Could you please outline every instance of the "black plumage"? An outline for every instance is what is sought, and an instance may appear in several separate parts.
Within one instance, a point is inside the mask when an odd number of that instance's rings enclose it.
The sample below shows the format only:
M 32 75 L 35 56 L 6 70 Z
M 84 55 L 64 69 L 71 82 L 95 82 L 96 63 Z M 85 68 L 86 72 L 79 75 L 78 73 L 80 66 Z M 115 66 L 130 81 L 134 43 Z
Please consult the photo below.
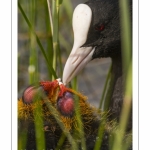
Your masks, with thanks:
M 65 84 L 66 84 L 82 70 L 87 63 L 94 59 L 99 58 L 103 58 L 110 57 L 112 61 L 111 74 L 110 88 L 108 92 L 109 94 L 110 102 L 109 106 L 110 114 L 109 119 L 111 120 L 116 119 L 119 123 L 122 108 L 123 104 L 125 85 L 126 73 L 127 72 L 126 68 L 123 68 L 123 62 L 122 45 L 121 36 L 122 30 L 120 14 L 121 10 L 120 9 L 120 5 L 118 0 L 90 0 L 84 4 L 90 6 L 81 8 L 81 5 L 77 8 L 75 13 L 73 22 L 74 38 L 74 44 L 71 52 L 66 63 L 64 70 L 63 80 Z M 132 131 L 132 107 L 131 109 L 130 118 L 127 127 L 127 131 Z M 132 25 L 132 0 L 129 0 L 129 4 L 130 24 Z M 85 27 L 89 25 L 88 33 L 85 29 L 84 40 L 82 38 L 83 33 L 81 32 Z M 91 22 L 87 19 L 87 13 L 90 17 L 91 12 L 92 14 Z M 75 21 L 80 21 L 84 26 L 80 25 Z M 79 20 L 78 18 L 79 14 L 83 16 Z M 80 29 L 81 34 L 76 30 Z M 91 53 L 88 53 L 89 49 L 91 49 Z M 77 59 L 72 61 L 73 57 Z M 78 11 L 80 7 L 81 11 Z M 84 44 L 82 42 L 85 40 Z M 86 55 L 83 54 L 86 53 Z
M 92 12 L 92 19 L 89 31 L 87 37 L 87 39 L 83 47 L 96 46 L 92 59 L 106 57 L 110 57 L 112 58 L 117 56 L 115 55 L 120 55 L 121 51 L 120 29 L 119 1 L 115 0 L 92 0 L 88 2 L 85 3 L 91 8 Z M 104 25 L 103 29 L 99 28 Z
M 127 70 L 123 70 L 122 64 L 122 60 L 121 43 L 121 33 L 120 16 L 119 1 L 117 0 L 91 0 L 85 3 L 91 8 L 92 12 L 92 19 L 90 27 L 85 44 L 82 45 L 82 47 L 87 47 L 91 46 L 95 47 L 95 50 L 92 56 L 92 60 L 93 59 L 97 58 L 110 57 L 112 61 L 112 67 L 111 71 L 112 77 L 112 88 L 114 89 L 112 92 L 110 108 L 113 118 L 119 118 L 121 112 L 123 100 L 124 82 L 124 75 L 126 71 Z M 130 19 L 132 19 L 132 4 L 132 0 L 130 0 L 129 3 Z M 132 129 L 132 116 L 131 114 L 130 121 L 130 122 L 128 126 L 129 129 Z M 130 24 L 132 24 L 132 20 L 131 20 Z
M 122 68 L 122 64 L 121 41 L 121 30 L 119 12 L 120 14 L 119 5 L 119 0 L 91 0 L 85 3 L 85 4 L 89 6 L 92 12 L 92 18 L 86 41 L 84 44 L 80 45 L 80 47 L 95 47 L 95 49 L 90 60 L 98 58 L 109 57 L 112 59 L 112 67 L 111 71 L 112 77 L 111 85 L 112 87 L 110 91 L 111 95 L 111 101 L 109 109 L 110 109 L 110 113 L 109 120 L 111 121 L 115 119 L 119 120 L 120 114 L 122 107 L 123 100 L 124 80 L 124 76 L 123 72 L 126 72 Z M 58 143 L 60 137 L 62 133 L 62 131 L 56 121 L 53 122 L 55 127 L 55 131 L 49 130 L 53 124 L 45 121 L 43 126 L 45 130 L 46 148 L 49 149 L 55 149 Z M 90 126 L 92 132 L 91 135 L 86 137 L 87 150 L 93 150 L 95 143 L 99 125 L 101 121 L 99 118 L 94 121 L 87 125 Z M 27 127 L 27 143 L 26 148 L 30 150 L 31 149 L 36 149 L 35 131 L 34 127 L 34 123 L 32 120 Z M 109 143 L 109 134 L 105 129 L 101 150 L 110 150 Z M 128 126 L 128 131 L 132 130 L 132 118 L 131 116 Z M 70 149 L 70 145 L 67 140 L 62 149 Z M 83 118 L 83 125 L 85 120 L 89 117 L 85 115 Z M 93 113 L 93 118 L 95 117 L 95 113 Z M 48 117 L 53 118 L 53 115 Z M 85 127 L 85 132 L 88 132 Z M 57 109 L 56 105 L 53 106 Z M 19 123 L 22 124 L 22 121 Z M 23 123 L 24 124 L 24 120 Z

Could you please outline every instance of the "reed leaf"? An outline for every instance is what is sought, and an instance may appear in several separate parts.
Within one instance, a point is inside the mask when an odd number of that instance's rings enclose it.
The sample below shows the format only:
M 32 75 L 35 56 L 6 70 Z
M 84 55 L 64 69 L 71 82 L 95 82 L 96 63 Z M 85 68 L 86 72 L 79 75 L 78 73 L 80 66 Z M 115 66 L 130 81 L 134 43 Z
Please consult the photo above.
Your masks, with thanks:
M 129 13 L 130 12 L 129 7 L 129 1 L 124 0 L 120 0 L 120 11 L 121 21 L 122 31 L 121 35 L 122 39 L 122 51 L 123 65 L 123 69 L 125 72 L 125 85 L 124 98 L 122 110 L 120 118 L 120 122 L 118 127 L 115 133 L 115 136 L 113 146 L 113 150 L 119 150 L 123 147 L 126 147 L 127 150 L 131 143 L 127 146 L 124 146 L 123 139 L 126 133 L 125 131 L 126 131 L 128 120 L 130 116 L 130 112 L 132 105 L 132 44 L 131 19 Z
M 18 5 L 19 9 L 21 12 L 21 13 L 23 16 L 29 28 L 35 37 L 36 40 L 38 45 L 39 45 L 41 51 L 48 65 L 48 68 L 54 77 L 55 78 L 57 78 L 56 72 L 54 70 L 48 59 L 45 51 L 38 37 L 33 29 L 32 25 L 26 15 L 19 2 L 18 0 Z

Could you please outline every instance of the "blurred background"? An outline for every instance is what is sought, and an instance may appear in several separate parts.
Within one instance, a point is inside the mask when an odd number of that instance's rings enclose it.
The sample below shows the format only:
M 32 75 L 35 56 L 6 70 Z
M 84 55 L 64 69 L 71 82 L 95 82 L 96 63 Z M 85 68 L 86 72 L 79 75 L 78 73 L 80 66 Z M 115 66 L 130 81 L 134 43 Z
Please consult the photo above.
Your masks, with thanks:
M 42 53 L 25 20 L 19 9 L 18 10 L 18 98 L 22 96 L 22 94 L 26 87 L 32 83 L 30 78 L 32 77 L 30 73 L 35 71 L 35 68 L 31 65 L 30 65 L 33 59 L 30 55 L 34 55 L 36 59 L 38 68 L 38 73 L 39 81 L 43 81 L 52 80 L 49 73 L 45 59 Z M 109 58 L 104 58 L 102 59 L 98 59 L 90 62 L 80 73 L 77 78 L 78 84 L 78 91 L 79 91 L 88 97 L 88 101 L 93 105 L 97 107 L 99 106 L 100 99 L 102 94 L 105 81 L 109 67 L 111 62 Z M 47 0 L 19 0 L 20 3 L 23 9 L 39 39 L 44 49 L 47 53 L 49 59 L 53 54 L 51 52 L 52 46 L 50 40 L 51 39 L 50 24 L 48 9 Z M 59 44 L 61 56 L 61 63 L 57 63 L 57 70 L 56 72 L 59 78 L 62 78 L 62 74 L 61 69 L 63 70 L 63 68 L 71 50 L 73 45 L 72 17 L 73 10 L 78 4 L 86 2 L 85 0 L 64 0 L 60 6 L 59 11 Z

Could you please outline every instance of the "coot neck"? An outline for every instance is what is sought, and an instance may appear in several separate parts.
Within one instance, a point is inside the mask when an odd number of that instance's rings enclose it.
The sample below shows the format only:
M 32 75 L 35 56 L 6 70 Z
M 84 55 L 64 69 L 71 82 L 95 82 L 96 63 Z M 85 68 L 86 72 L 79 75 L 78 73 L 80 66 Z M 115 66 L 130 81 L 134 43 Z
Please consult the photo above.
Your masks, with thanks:
M 122 77 L 122 70 L 123 72 L 122 67 L 122 61 L 121 56 L 117 56 L 110 59 L 112 59 L 112 73 L 114 76 L 114 80 L 118 80 L 116 79 L 120 77 L 121 75 Z
M 111 89 L 112 87 L 111 94 L 111 98 L 109 108 L 111 110 L 111 114 L 110 119 L 115 119 L 119 120 L 119 118 L 121 111 L 123 100 L 123 82 L 124 78 L 123 76 L 122 61 L 121 56 L 115 56 L 117 57 L 113 57 L 112 60 L 111 78 Z

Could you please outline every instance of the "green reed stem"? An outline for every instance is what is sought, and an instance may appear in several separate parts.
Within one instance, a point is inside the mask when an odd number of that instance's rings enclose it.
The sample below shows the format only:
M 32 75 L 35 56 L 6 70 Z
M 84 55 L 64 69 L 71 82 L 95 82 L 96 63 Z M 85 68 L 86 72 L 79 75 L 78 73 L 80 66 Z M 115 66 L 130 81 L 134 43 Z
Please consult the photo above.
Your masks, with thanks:
M 74 100 L 75 104 L 75 112 L 77 119 L 77 121 L 79 129 L 79 135 L 81 139 L 81 146 L 83 150 L 86 150 L 86 146 L 84 133 L 83 124 L 82 118 L 80 110 L 79 98 L 78 97 L 74 95 L 75 101 Z M 76 92 L 78 88 L 77 84 L 78 86 L 77 81 L 77 77 L 78 76 L 74 77 L 72 87 Z
M 52 11 L 50 6 L 50 2 L 51 1 L 47 0 L 49 13 L 50 19 L 50 23 L 52 31 L 53 39 L 53 66 L 54 70 L 57 70 L 57 62 L 60 62 L 58 63 L 60 70 L 60 77 L 62 74 L 62 69 L 61 56 L 61 52 L 59 46 L 59 11 L 60 5 L 62 2 L 62 0 L 53 0 L 52 3 Z
M 57 148 L 56 146 L 55 150 L 60 150 L 66 138 L 65 134 L 63 132 L 57 144 Z
M 38 59 L 36 47 L 36 41 L 35 37 L 31 31 L 30 29 L 30 50 L 29 65 L 28 69 L 29 75 L 29 84 L 31 84 L 35 83 L 36 78 L 38 78 L 38 63 L 37 59 Z M 36 5 L 35 7 L 36 3 L 35 0 L 33 0 L 29 2 L 29 12 L 30 12 L 29 14 L 31 22 L 34 28 L 34 26 L 35 22 L 35 17 L 36 9 Z M 33 31 L 34 29 L 33 27 Z
M 77 147 L 77 145 L 75 141 L 68 130 L 66 129 L 64 125 L 61 121 L 60 115 L 58 113 L 56 109 L 57 108 L 54 108 L 48 99 L 45 99 L 45 103 L 47 106 L 50 112 L 53 112 L 53 116 L 57 122 L 63 132 L 68 139 L 68 140 L 72 146 L 72 149 L 74 150 L 78 150 Z
M 58 58 L 59 70 L 59 74 L 58 72 L 59 76 L 62 76 L 63 72 L 62 63 L 61 58 L 62 58 L 60 46 L 58 46 Z M 61 45 L 59 43 L 58 41 L 58 45 Z
M 77 79 L 78 81 L 77 77 L 77 76 L 73 78 L 72 87 L 76 92 L 78 89 L 78 84 Z
M 47 64 L 48 64 L 48 68 L 54 77 L 55 78 L 57 78 L 56 72 L 54 70 L 48 59 L 44 49 L 41 43 L 34 30 L 29 20 L 23 10 L 18 0 L 18 5 L 19 9 L 21 12 L 21 13 L 23 16 L 30 30 L 33 34 L 34 35 L 38 45 L 39 45 L 41 51 L 45 59 Z
M 132 98 L 132 41 L 131 22 L 129 5 L 129 1 L 125 0 L 120 0 L 120 11 L 122 31 L 121 35 L 122 39 L 122 49 L 123 67 L 124 71 L 128 73 L 125 74 L 125 85 L 124 100 L 121 114 L 119 126 L 115 134 L 115 137 L 113 146 L 113 150 L 120 150 L 123 146 L 124 145 L 123 140 L 125 133 L 129 117 L 131 108 Z
M 113 150 L 118 150 L 123 149 L 121 148 L 125 146 L 121 146 L 125 143 L 123 143 L 123 139 L 125 135 L 126 128 L 128 121 L 130 113 L 132 100 L 132 64 L 130 64 L 127 76 L 126 85 L 125 97 L 124 98 L 123 106 L 121 114 L 119 126 L 115 134 L 115 140 L 113 146 Z M 127 145 L 126 147 L 128 148 Z M 130 146 L 129 144 L 128 146 Z
M 63 1 L 63 5 L 64 7 L 66 12 L 69 19 L 68 21 L 69 21 L 70 26 L 72 26 L 72 22 L 73 10 L 73 5 L 72 7 L 71 1 L 67 1 L 65 0 Z
M 98 130 L 98 133 L 94 148 L 94 150 L 99 150 L 101 147 L 102 142 L 103 138 L 103 136 L 105 129 L 106 122 L 107 116 L 106 116 L 105 112 L 106 112 L 110 111 L 108 110 L 110 103 L 113 90 L 114 82 L 114 78 L 111 72 L 112 72 L 112 64 L 109 69 L 105 84 L 103 93 L 102 97 L 101 101 L 102 100 L 100 103 L 100 109 L 105 113 L 100 117 L 102 117 L 101 123 Z
M 131 23 L 131 19 L 129 5 L 129 0 L 120 0 L 120 11 L 121 25 L 122 29 L 121 36 L 122 40 L 121 38 L 122 51 L 123 67 L 126 72 L 127 72 L 128 69 L 131 61 L 132 59 L 132 38 Z
M 43 128 L 44 120 L 42 115 L 40 114 L 44 113 L 42 111 L 42 107 L 41 105 L 37 105 L 37 107 L 35 108 L 33 112 L 34 118 L 35 131 L 36 145 L 37 150 L 45 149 L 45 136 Z M 34 102 L 38 102 L 39 101 L 41 96 L 39 95 L 43 93 L 38 93 L 34 98 Z
M 53 27 L 52 18 L 51 9 L 51 5 L 50 0 L 47 0 L 46 7 L 45 11 L 46 10 L 45 14 L 46 12 L 46 21 L 47 33 L 50 33 L 50 36 L 47 40 L 47 57 L 50 59 L 48 59 L 50 62 L 51 65 L 53 62 Z M 48 68 L 48 72 L 49 74 L 50 80 L 52 80 L 52 76 L 50 71 L 49 70 Z
M 19 132 L 18 139 L 18 150 L 25 149 L 26 148 L 27 136 L 27 131 L 24 129 L 20 129 L 22 130 L 17 132 Z
M 59 17 L 59 1 L 57 0 L 53 0 L 53 67 L 55 71 L 56 69 L 57 61 L 58 47 L 59 47 L 58 42 L 59 41 L 58 38 L 58 31 Z
M 94 150 L 100 150 L 102 144 L 104 131 L 105 131 L 106 118 L 106 114 L 105 114 L 100 117 L 104 118 L 101 120 L 101 123 L 98 130 L 98 134 L 96 138 L 96 141 L 94 146 Z
M 77 119 L 77 121 L 79 129 L 79 136 L 81 139 L 81 146 L 82 150 L 86 150 L 86 144 L 85 140 L 84 131 L 82 117 L 80 110 L 79 98 L 76 96 L 75 97 L 75 112 Z
M 109 94 L 108 91 L 109 84 L 110 80 L 111 73 L 112 65 L 111 65 L 108 71 L 107 76 L 103 90 L 101 100 L 100 98 L 100 103 L 99 108 L 100 110 L 104 110 L 103 104 L 104 105 L 106 99 L 106 95 Z
M 47 0 L 48 9 L 49 15 L 50 25 L 52 33 L 52 37 L 53 35 L 53 23 L 51 11 L 51 7 L 50 0 Z

